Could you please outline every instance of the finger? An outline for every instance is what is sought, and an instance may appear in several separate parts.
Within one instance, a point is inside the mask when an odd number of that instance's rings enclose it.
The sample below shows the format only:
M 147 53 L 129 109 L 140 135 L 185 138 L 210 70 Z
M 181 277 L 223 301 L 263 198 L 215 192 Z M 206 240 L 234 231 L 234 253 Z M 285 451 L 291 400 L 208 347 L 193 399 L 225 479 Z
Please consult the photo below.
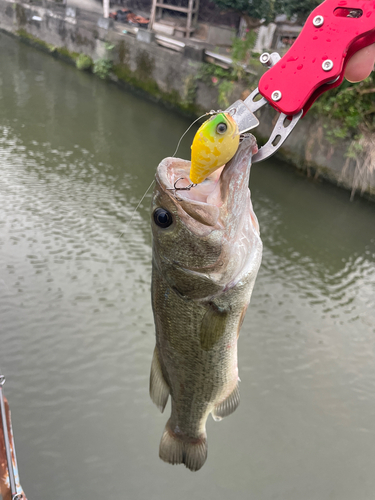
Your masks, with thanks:
M 347 64 L 344 75 L 347 80 L 351 82 L 357 82 L 367 78 L 373 69 L 374 65 L 375 57 L 375 44 L 371 44 L 373 45 L 368 46 L 354 54 Z

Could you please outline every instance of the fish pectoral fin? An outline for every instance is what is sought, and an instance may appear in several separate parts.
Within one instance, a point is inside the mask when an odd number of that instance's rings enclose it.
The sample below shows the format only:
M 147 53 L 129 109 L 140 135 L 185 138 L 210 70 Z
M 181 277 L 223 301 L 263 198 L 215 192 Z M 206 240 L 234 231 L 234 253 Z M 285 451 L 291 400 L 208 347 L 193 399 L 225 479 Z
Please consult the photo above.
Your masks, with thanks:
M 229 311 L 225 310 L 220 310 L 216 307 L 210 306 L 207 310 L 202 320 L 200 332 L 200 342 L 202 350 L 210 350 L 223 335 L 225 331 L 229 313 Z
M 212 410 L 212 416 L 215 421 L 220 421 L 222 418 L 227 416 L 234 412 L 238 406 L 240 402 L 240 396 L 238 383 L 235 388 L 229 396 Z
M 159 359 L 158 350 L 155 346 L 151 367 L 150 378 L 150 385 L 149 390 L 151 399 L 161 412 L 163 412 L 167 402 L 170 393 L 170 389 L 163 376 L 161 366 Z

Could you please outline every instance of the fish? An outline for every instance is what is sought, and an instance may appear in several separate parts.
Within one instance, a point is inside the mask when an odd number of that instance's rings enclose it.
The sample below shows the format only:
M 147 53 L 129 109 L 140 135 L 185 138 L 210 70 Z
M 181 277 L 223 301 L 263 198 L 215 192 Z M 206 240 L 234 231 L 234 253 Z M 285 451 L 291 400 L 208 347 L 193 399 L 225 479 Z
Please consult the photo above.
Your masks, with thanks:
M 217 170 L 199 185 L 189 190 L 176 190 L 174 186 L 177 178 L 180 186 L 189 184 L 190 161 L 174 158 L 166 158 L 158 166 L 155 177 L 155 187 L 152 197 L 151 221 L 153 238 L 151 295 L 156 334 L 156 343 L 151 364 L 150 381 L 150 397 L 162 413 L 170 395 L 171 401 L 171 413 L 160 442 L 159 457 L 170 464 L 183 464 L 192 471 L 198 471 L 207 459 L 206 421 L 210 413 L 216 421 L 231 414 L 239 404 L 237 353 L 237 339 L 249 302 L 261 260 L 262 250 L 258 221 L 253 210 L 248 186 L 252 154 L 257 151 L 255 139 L 249 135 L 242 142 L 234 158 L 222 169 Z
M 238 126 L 236 122 L 229 113 L 221 112 L 204 122 L 195 134 L 191 148 L 191 164 L 190 179 L 192 183 L 198 184 L 205 180 L 210 174 L 228 162 L 234 155 L 238 149 L 240 137 Z

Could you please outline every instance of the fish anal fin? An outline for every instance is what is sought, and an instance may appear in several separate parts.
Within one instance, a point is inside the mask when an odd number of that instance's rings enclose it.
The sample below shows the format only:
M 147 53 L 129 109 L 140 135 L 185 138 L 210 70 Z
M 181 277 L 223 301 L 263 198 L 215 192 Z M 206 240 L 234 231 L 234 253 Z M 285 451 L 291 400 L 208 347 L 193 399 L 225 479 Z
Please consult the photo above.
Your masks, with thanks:
M 192 471 L 197 471 L 203 466 L 207 458 L 207 440 L 205 434 L 197 438 L 193 438 L 186 436 L 183 434 L 173 432 L 168 421 L 161 439 L 159 451 L 159 457 L 166 462 L 174 465 L 179 464 L 183 464 Z
M 240 396 L 238 383 L 235 388 L 229 396 L 223 401 L 217 405 L 215 407 L 212 411 L 212 415 L 215 421 L 218 421 L 234 412 L 238 406 L 240 402 Z
M 150 385 L 149 390 L 151 399 L 161 412 L 163 412 L 167 402 L 170 391 L 169 387 L 164 378 L 161 367 L 159 359 L 158 350 L 155 346 L 151 367 L 150 378 Z
M 209 350 L 218 342 L 223 335 L 225 331 L 228 318 L 230 312 L 226 310 L 221 310 L 217 307 L 210 305 L 207 310 L 202 320 L 200 334 L 200 342 L 202 350 Z

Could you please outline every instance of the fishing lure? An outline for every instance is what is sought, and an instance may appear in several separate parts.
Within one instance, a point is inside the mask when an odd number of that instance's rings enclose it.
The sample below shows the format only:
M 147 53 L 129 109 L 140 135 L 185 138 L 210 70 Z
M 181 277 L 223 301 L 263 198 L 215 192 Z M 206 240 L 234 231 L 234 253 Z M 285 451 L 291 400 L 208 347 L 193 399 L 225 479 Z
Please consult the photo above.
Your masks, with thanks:
M 198 130 L 194 138 L 191 148 L 191 162 L 190 179 L 193 184 L 199 184 L 204 180 L 213 172 L 228 162 L 235 154 L 239 145 L 240 136 L 238 126 L 236 122 L 229 113 L 221 112 L 204 122 Z

